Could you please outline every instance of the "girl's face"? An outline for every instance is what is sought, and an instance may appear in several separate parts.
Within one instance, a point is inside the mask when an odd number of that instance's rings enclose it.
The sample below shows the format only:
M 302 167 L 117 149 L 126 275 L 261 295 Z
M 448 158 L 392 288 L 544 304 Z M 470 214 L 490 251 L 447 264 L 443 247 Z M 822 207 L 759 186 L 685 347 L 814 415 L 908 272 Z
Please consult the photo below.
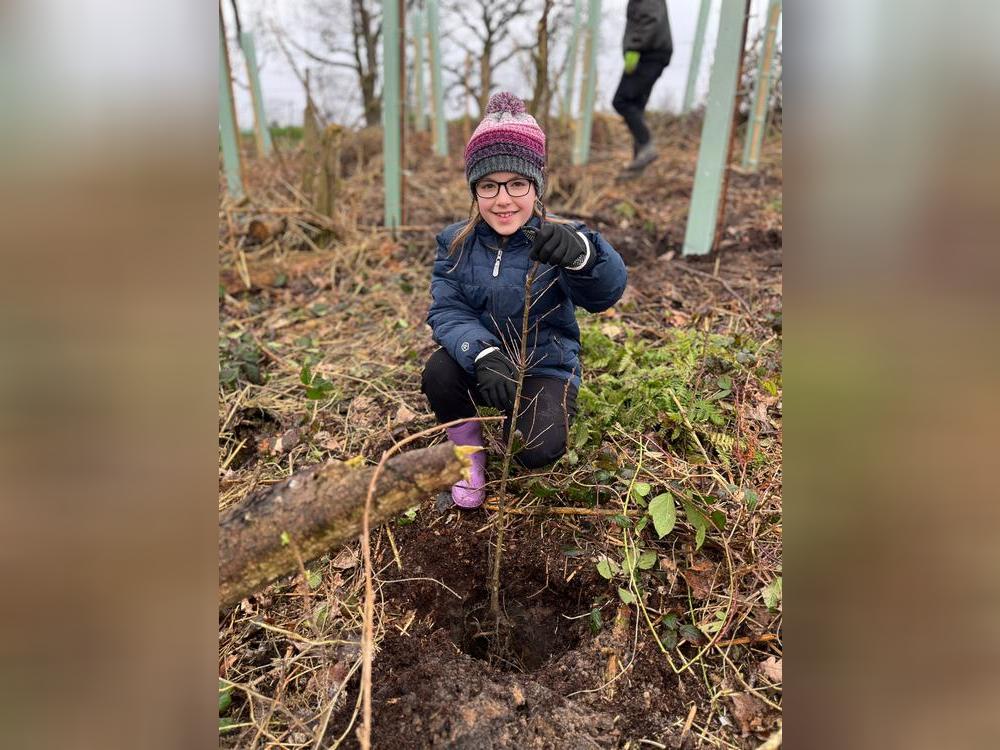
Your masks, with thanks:
M 475 185 L 479 213 L 498 234 L 506 236 L 512 235 L 531 218 L 536 198 L 536 190 L 533 182 L 522 175 L 510 172 L 494 172 L 480 179 Z

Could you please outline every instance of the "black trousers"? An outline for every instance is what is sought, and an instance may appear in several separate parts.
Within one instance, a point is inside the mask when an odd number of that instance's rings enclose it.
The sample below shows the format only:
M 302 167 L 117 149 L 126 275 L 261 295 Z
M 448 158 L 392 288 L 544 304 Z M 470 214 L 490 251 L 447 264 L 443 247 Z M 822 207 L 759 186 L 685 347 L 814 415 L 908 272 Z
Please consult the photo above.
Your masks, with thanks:
M 566 450 L 567 428 L 576 414 L 577 388 L 567 381 L 557 378 L 529 376 L 525 378 L 522 390 L 520 412 L 516 425 L 524 438 L 523 449 L 513 457 L 524 467 L 530 469 L 540 468 L 556 461 Z M 422 389 L 439 421 L 444 422 L 477 416 L 476 406 L 486 406 L 478 392 L 474 376 L 470 375 L 442 348 L 433 353 L 426 363 L 422 379 Z M 503 432 L 505 440 L 509 432 L 511 413 L 507 412 Z
M 644 120 L 644 112 L 654 85 L 669 61 L 669 57 L 642 52 L 637 68 L 630 74 L 623 74 L 612 103 L 615 110 L 622 116 L 632 135 L 634 143 L 633 155 L 643 146 L 650 141 L 650 134 Z

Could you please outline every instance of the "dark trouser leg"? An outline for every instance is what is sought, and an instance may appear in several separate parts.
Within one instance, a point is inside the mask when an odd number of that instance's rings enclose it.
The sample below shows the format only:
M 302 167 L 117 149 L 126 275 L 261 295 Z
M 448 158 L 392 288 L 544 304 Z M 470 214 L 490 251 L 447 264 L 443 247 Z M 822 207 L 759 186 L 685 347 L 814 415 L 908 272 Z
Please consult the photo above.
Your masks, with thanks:
M 540 377 L 527 377 L 525 381 L 522 394 L 522 404 L 517 422 L 517 428 L 524 438 L 523 449 L 514 457 L 522 466 L 529 469 L 541 468 L 556 461 L 566 451 L 567 427 L 575 417 L 577 389 L 571 385 L 567 388 L 567 381 L 558 378 Z M 505 424 L 505 433 L 509 423 L 509 419 Z
M 475 386 L 475 377 L 467 373 L 442 347 L 434 352 L 428 360 L 423 371 L 421 391 L 426 395 L 438 421 L 442 423 L 476 416 L 476 404 L 480 402 Z
M 634 142 L 633 155 L 644 145 L 650 141 L 650 134 L 644 120 L 644 112 L 654 85 L 662 73 L 665 63 L 660 59 L 649 59 L 645 56 L 641 56 L 640 61 L 633 73 L 623 75 L 612 102 L 614 109 L 622 116 L 632 135 Z
M 522 450 L 514 457 L 525 468 L 534 469 L 553 463 L 566 451 L 567 423 L 571 424 L 576 412 L 577 389 L 562 379 L 545 377 L 527 377 L 524 382 L 520 415 L 517 421 L 517 428 L 524 438 Z M 444 349 L 438 349 L 429 359 L 423 372 L 422 389 L 440 423 L 477 416 L 476 405 L 484 405 L 475 387 L 475 378 L 464 371 Z M 510 422 L 510 414 L 504 422 L 503 438 L 507 438 Z

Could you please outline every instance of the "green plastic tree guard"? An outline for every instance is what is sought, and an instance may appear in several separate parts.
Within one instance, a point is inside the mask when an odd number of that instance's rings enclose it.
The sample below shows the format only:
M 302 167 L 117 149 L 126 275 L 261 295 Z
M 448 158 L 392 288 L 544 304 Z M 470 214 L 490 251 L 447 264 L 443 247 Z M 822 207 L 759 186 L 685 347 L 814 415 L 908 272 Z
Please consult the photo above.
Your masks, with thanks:
M 385 226 L 396 228 L 401 222 L 401 163 L 400 56 L 399 35 L 400 27 L 399 4 L 396 0 L 383 1 L 383 26 L 382 30 L 383 52 L 383 104 L 382 108 L 385 217 Z
M 424 132 L 427 128 L 427 109 L 424 78 L 424 56 L 423 52 L 425 43 L 424 20 L 425 9 L 419 8 L 413 12 L 414 69 L 414 79 L 416 103 L 414 118 L 414 127 L 417 132 Z
M 238 145 L 238 136 L 232 92 L 224 27 L 220 9 L 219 30 L 220 49 L 219 54 L 219 109 L 220 137 L 224 171 L 226 178 L 227 191 L 233 198 L 242 198 L 244 194 Z
M 693 104 L 696 84 L 700 70 L 702 53 L 706 26 L 712 0 L 701 0 L 696 26 L 695 35 L 682 108 L 682 114 L 690 111 Z
M 572 100 L 575 86 L 577 58 L 579 57 L 579 39 L 582 22 L 582 0 L 574 0 L 574 10 L 572 31 L 567 54 L 567 69 L 565 83 L 565 90 L 560 113 L 560 118 L 566 118 L 570 116 L 572 111 Z
M 577 130 L 573 159 L 573 165 L 584 165 L 588 163 L 590 150 L 594 107 L 596 96 L 597 62 L 597 51 L 599 43 L 599 31 L 601 8 L 601 0 L 589 0 L 588 21 L 588 28 L 585 48 L 584 77 L 584 99 L 581 115 L 581 121 Z
M 700 255 L 709 253 L 714 243 L 723 178 L 727 164 L 742 45 L 746 0 L 722 0 L 719 27 L 705 118 L 702 129 L 697 166 L 682 255 Z
M 438 0 L 428 0 L 427 9 L 427 21 L 430 35 L 432 84 L 434 103 L 434 146 L 435 154 L 446 157 L 448 153 L 447 134 L 447 124 L 444 116 L 443 93 L 441 74 L 441 58 L 439 29 Z
M 264 156 L 269 156 L 273 148 L 265 114 L 265 112 L 252 33 L 244 31 L 240 33 L 240 44 L 246 61 L 255 119 L 255 137 L 258 153 Z
M 759 58 L 759 62 L 753 97 L 744 145 L 742 167 L 749 171 L 757 171 L 760 154 L 766 130 L 765 126 L 774 74 L 774 67 L 773 63 L 776 44 L 777 29 L 782 9 L 782 0 L 770 0 L 767 15 L 767 25 Z

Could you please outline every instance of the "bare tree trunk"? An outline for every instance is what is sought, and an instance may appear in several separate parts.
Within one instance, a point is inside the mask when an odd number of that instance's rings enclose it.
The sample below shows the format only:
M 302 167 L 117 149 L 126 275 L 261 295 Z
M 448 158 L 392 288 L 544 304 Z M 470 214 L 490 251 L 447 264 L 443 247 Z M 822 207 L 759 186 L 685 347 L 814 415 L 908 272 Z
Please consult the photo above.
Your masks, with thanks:
M 332 217 L 336 198 L 340 190 L 341 176 L 341 154 L 344 130 L 340 125 L 332 124 L 325 129 L 322 136 L 314 182 L 313 207 L 316 212 L 324 216 Z
M 532 54 L 535 64 L 535 83 L 530 107 L 531 111 L 540 122 L 543 131 L 548 131 L 548 113 L 551 96 L 548 73 L 549 67 L 548 42 L 549 37 L 548 18 L 554 0 L 545 0 L 542 13 L 537 25 L 537 52 Z
M 219 573 L 220 608 L 226 609 L 277 578 L 296 569 L 301 561 L 306 562 L 358 538 L 365 499 L 374 467 L 354 469 L 335 463 L 305 468 L 282 482 L 252 494 L 243 502 L 222 514 L 219 523 Z M 377 486 L 372 507 L 372 522 L 379 523 L 461 479 L 462 462 L 451 442 L 398 455 L 388 461 Z
M 366 126 L 378 126 L 381 122 L 381 103 L 376 94 L 376 87 L 378 66 L 377 49 L 378 33 L 372 29 L 372 18 L 364 0 L 352 0 L 352 33 L 354 41 L 354 59 L 359 78 Z
M 484 47 L 482 55 L 480 59 L 480 73 L 479 120 L 485 116 L 491 89 L 492 67 L 492 59 L 493 49 L 491 41 L 488 40 Z
M 470 97 L 468 92 L 471 90 L 472 70 L 473 63 L 471 53 L 467 53 L 465 60 L 465 80 L 464 87 L 466 92 L 464 98 L 465 102 L 463 124 L 464 140 L 467 144 L 471 137 L 472 133 L 471 120 L 471 114 L 469 110 L 469 101 Z
M 309 80 L 310 75 L 308 67 L 305 72 L 306 105 L 303 115 L 303 134 L 302 147 L 304 156 L 303 163 L 301 185 L 301 191 L 306 195 L 313 195 L 315 175 L 321 161 L 321 128 L 319 124 L 315 105 L 311 96 Z

